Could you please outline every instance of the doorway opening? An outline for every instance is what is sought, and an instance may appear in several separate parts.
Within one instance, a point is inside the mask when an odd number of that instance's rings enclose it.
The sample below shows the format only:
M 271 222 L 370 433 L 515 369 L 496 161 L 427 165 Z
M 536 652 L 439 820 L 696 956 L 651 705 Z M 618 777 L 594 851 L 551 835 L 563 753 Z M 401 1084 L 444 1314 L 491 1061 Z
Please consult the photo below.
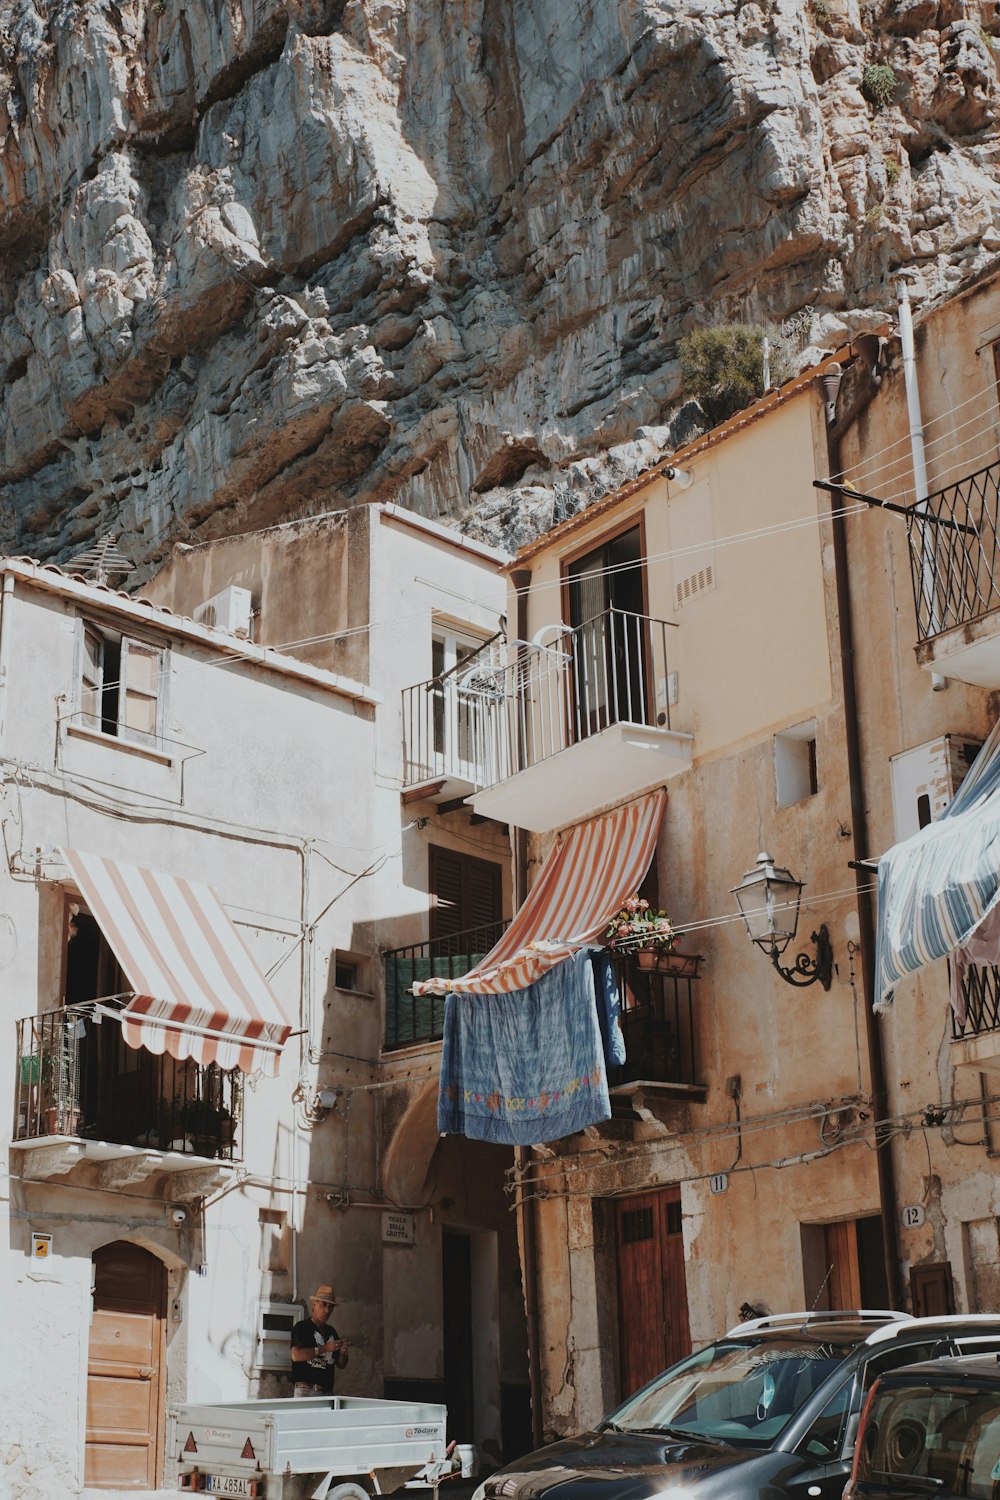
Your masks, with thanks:
M 881 1219 L 877 1214 L 844 1221 L 801 1225 L 805 1306 L 819 1310 L 882 1308 L 888 1307 L 888 1298 Z
M 93 1313 L 89 1337 L 84 1485 L 110 1489 L 154 1489 L 162 1478 L 165 1369 L 166 1266 L 152 1254 L 130 1242 L 116 1241 L 97 1250 L 93 1257 Z
M 675 1185 L 661 1190 L 616 1200 L 616 1236 L 618 1271 L 620 1396 L 625 1398 L 663 1370 L 691 1352 L 683 1245 L 680 1187 Z

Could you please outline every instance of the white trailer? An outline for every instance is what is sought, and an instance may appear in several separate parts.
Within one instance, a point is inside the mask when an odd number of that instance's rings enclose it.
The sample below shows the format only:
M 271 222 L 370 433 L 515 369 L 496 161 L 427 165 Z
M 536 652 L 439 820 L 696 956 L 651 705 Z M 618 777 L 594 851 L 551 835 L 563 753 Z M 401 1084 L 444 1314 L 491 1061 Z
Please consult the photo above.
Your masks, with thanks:
M 244 1497 L 254 1500 L 364 1500 L 372 1496 L 391 1493 L 413 1480 L 436 1487 L 440 1476 L 454 1467 L 446 1454 L 446 1408 L 440 1405 L 347 1396 L 316 1396 L 303 1399 L 248 1400 L 222 1404 L 185 1404 L 172 1406 L 168 1412 L 167 1454 L 178 1462 L 178 1487 L 180 1491 Z

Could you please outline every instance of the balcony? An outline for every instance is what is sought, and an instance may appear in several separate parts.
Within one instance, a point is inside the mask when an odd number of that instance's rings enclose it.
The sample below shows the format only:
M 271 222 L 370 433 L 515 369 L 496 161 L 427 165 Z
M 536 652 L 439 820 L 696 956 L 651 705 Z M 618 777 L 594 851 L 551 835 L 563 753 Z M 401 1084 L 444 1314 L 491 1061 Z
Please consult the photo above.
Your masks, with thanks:
M 82 1009 L 55 1009 L 18 1022 L 13 1145 L 32 1154 L 28 1176 L 54 1176 L 81 1161 L 104 1163 L 106 1172 L 119 1180 L 140 1180 L 154 1171 L 180 1172 L 208 1163 L 240 1160 L 240 1130 L 244 1101 L 243 1074 L 127 1047 L 117 1022 L 106 1019 L 100 1023 Z
M 671 623 L 611 608 L 577 628 L 553 626 L 558 635 L 554 644 L 522 646 L 517 658 L 504 667 L 463 674 L 461 691 L 476 698 L 483 710 L 477 747 L 476 789 L 469 799 L 478 814 L 537 832 L 568 825 L 658 785 L 690 764 L 692 736 L 672 729 L 667 644 Z
M 994 463 L 912 506 L 906 512 L 918 636 L 917 659 L 923 668 L 988 689 L 1000 688 L 1000 546 L 998 542 L 998 515 L 1000 495 L 1000 463 Z
M 968 966 L 962 984 L 966 1008 L 965 1020 L 961 1023 L 952 1011 L 952 1059 L 955 1067 L 968 1067 L 982 1073 L 1000 1073 L 1000 967 Z
M 500 646 L 495 637 L 479 651 L 465 653 L 457 665 L 429 680 L 403 690 L 402 699 L 404 796 L 410 801 L 419 797 L 441 802 L 465 798 L 479 783 L 484 761 L 488 762 L 490 749 L 496 739 L 499 704 L 494 696 L 465 688 L 473 673 L 491 674 L 501 665 Z
M 440 1041 L 443 1033 L 444 997 L 431 995 L 416 997 L 411 992 L 413 983 L 433 977 L 459 978 L 478 964 L 495 945 L 508 924 L 502 921 L 486 926 L 385 952 L 386 1010 L 385 1051 L 389 1052 L 424 1042 Z
M 617 969 L 622 1008 L 621 1022 L 626 1044 L 626 1061 L 622 1067 L 609 1069 L 608 1080 L 613 1097 L 651 1091 L 666 1096 L 704 1098 L 704 1089 L 697 1080 L 695 1052 L 695 1000 L 698 976 L 684 977 L 640 969 L 634 958 L 619 959 Z

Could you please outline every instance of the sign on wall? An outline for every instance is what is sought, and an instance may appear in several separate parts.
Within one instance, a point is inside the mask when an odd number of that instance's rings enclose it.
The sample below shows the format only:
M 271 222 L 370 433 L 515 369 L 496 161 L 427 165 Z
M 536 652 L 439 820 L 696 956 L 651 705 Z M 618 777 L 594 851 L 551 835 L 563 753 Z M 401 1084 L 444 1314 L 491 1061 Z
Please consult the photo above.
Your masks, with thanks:
M 901 1223 L 904 1228 L 913 1228 L 920 1227 L 925 1223 L 926 1215 L 924 1206 L 920 1204 L 903 1206 L 901 1213 Z
M 710 1176 L 710 1189 L 713 1194 L 720 1194 L 728 1191 L 729 1181 L 729 1177 L 727 1173 L 718 1173 Z
M 413 1246 L 415 1242 L 415 1227 L 413 1214 L 401 1212 L 386 1211 L 382 1215 L 382 1243 L 387 1244 Z
M 53 1237 L 50 1233 L 32 1232 L 31 1237 L 31 1259 L 48 1259 L 51 1254 Z

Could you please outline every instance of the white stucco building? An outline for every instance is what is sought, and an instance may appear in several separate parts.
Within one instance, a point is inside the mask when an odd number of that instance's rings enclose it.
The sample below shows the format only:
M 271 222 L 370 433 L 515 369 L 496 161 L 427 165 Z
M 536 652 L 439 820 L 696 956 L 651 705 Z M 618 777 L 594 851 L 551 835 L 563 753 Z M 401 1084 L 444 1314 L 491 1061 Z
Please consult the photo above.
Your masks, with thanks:
M 451 930 L 462 916 L 428 894 L 476 859 L 496 872 L 484 885 L 497 921 L 510 912 L 507 833 L 447 801 L 444 775 L 403 796 L 402 690 L 435 678 L 469 632 L 477 645 L 496 632 L 504 594 L 495 553 L 378 506 L 178 552 L 138 599 L 23 559 L 0 561 L 0 815 L 5 843 L 0 902 L 0 1004 L 10 1060 L 0 1079 L 9 1149 L 1 1282 L 13 1357 L 0 1361 L 4 1425 L 0 1487 L 30 1497 L 170 1483 L 163 1433 L 169 1401 L 286 1393 L 287 1323 L 318 1282 L 335 1282 L 337 1328 L 353 1345 L 342 1388 L 381 1396 L 415 1381 L 444 1390 L 442 1257 L 450 1240 L 493 1235 L 465 1258 L 481 1268 L 471 1295 L 497 1328 L 500 1296 L 518 1291 L 511 1217 L 486 1230 L 478 1177 L 467 1194 L 434 1183 L 422 1198 L 395 1197 L 383 1178 L 387 1140 L 430 1074 L 433 1041 L 395 1036 L 394 1073 L 383 1054 L 383 952 Z M 523 1346 L 502 1365 L 496 1334 L 467 1435 L 500 1443 L 501 1384 L 524 1383 Z M 441 769 L 464 733 L 431 710 L 429 737 Z M 404 1243 L 383 1243 L 383 1212 L 404 1212 Z M 488 1214 L 505 1216 L 498 1173 Z

